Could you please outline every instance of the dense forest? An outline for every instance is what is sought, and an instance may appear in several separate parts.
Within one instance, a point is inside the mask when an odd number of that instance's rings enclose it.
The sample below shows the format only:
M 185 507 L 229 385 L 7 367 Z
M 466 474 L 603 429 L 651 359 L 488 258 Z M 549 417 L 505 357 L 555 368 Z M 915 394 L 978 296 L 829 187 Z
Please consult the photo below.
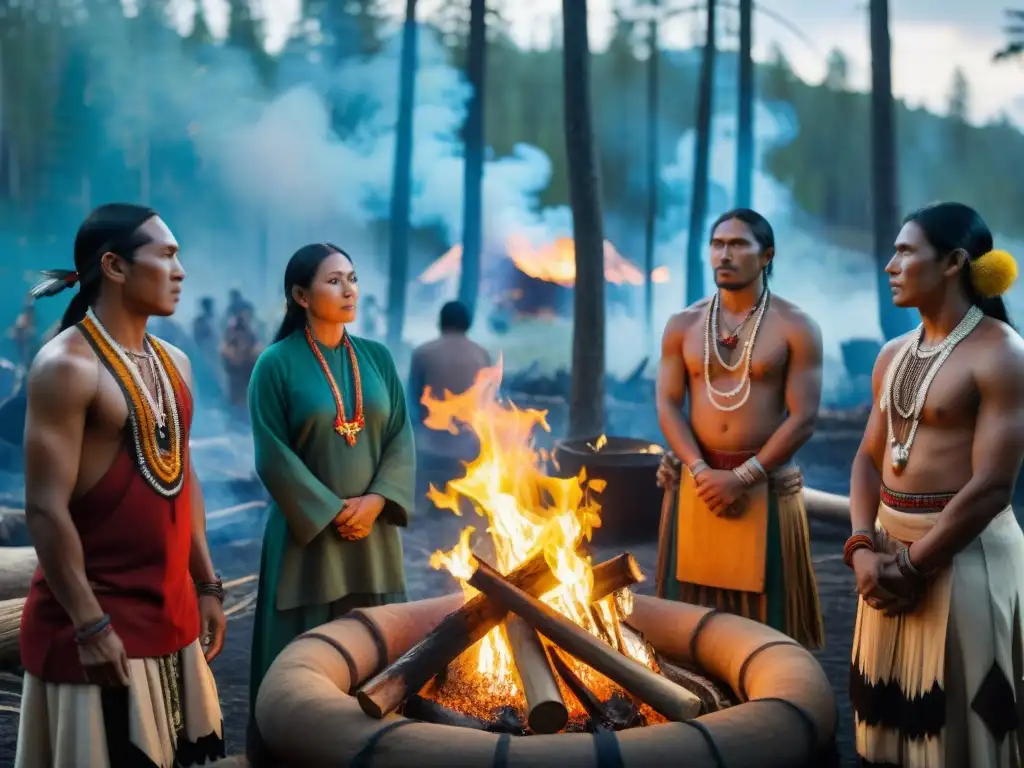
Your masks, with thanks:
M 329 73 L 347 61 L 383 55 L 400 26 L 376 1 L 304 0 L 301 19 L 280 54 L 268 54 L 261 23 L 246 0 L 231 0 L 227 38 L 215 42 L 200 8 L 188 34 L 180 35 L 168 23 L 168 0 L 137 0 L 132 18 L 126 18 L 119 0 L 2 0 L 0 8 L 0 245 L 18 256 L 18 270 L 39 266 L 40 253 L 64 242 L 89 205 L 111 198 L 144 199 L 196 227 L 232 227 L 253 215 L 231 190 L 219 189 L 197 146 L 197 133 L 218 129 L 188 114 L 215 101 L 248 115 L 300 83 L 311 83 L 331 104 L 331 128 L 341 141 L 361 142 L 368 112 L 382 107 L 337 96 Z M 767 170 L 792 189 L 798 204 L 842 244 L 865 249 L 870 246 L 869 95 L 850 90 L 843 53 L 833 51 L 823 83 L 805 83 L 794 75 L 781 50 L 756 70 L 758 97 L 790 105 L 800 129 L 790 143 L 774 148 L 766 159 Z M 949 110 L 944 116 L 897 105 L 901 199 L 906 207 L 941 197 L 955 197 L 980 207 L 994 228 L 1008 236 L 1024 236 L 1018 201 L 1024 197 L 1024 134 L 1004 118 L 979 127 L 966 122 L 971 85 L 960 74 L 950 86 Z M 551 159 L 551 174 L 538 202 L 545 206 L 568 204 L 560 50 L 521 50 L 509 38 L 499 3 L 491 2 L 488 23 L 487 76 L 484 122 L 490 162 L 511 154 L 522 144 L 536 146 Z M 646 102 L 643 28 L 620 16 L 607 49 L 593 54 L 594 108 L 606 217 L 642 224 L 647 197 L 645 175 Z M 659 141 L 662 164 L 672 163 L 679 138 L 693 127 L 700 51 L 661 51 Z M 422 23 L 439 34 L 449 64 L 460 72 L 466 64 L 470 0 L 434 4 Z M 438 254 L 451 245 L 452 235 L 427 226 L 414 235 L 425 253 Z M 687 190 L 665 188 L 658 197 L 662 208 L 686 203 Z M 721 61 L 734 54 L 735 40 L 720 32 Z M 377 238 L 386 238 L 387 205 L 381 202 Z M 734 110 L 736 105 L 717 100 L 715 110 Z M 207 104 L 196 106 L 187 94 L 200 94 Z M 381 104 L 393 95 L 381 87 Z

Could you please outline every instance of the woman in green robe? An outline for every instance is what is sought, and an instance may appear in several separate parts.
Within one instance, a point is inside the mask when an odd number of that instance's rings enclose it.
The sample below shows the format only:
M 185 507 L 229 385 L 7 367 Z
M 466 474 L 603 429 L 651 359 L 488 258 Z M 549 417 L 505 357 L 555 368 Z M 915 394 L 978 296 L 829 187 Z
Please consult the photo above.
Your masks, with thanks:
M 277 654 L 295 637 L 355 608 L 406 600 L 402 545 L 398 528 L 406 525 L 413 506 L 415 461 L 413 435 L 401 382 L 388 349 L 380 343 L 350 335 L 346 329 L 355 319 L 359 289 L 352 261 L 340 248 L 328 243 L 303 246 L 291 258 L 285 272 L 286 315 L 273 344 L 262 353 L 250 378 L 249 401 L 257 472 L 272 500 L 264 535 L 251 656 L 250 709 L 252 713 L 260 683 Z

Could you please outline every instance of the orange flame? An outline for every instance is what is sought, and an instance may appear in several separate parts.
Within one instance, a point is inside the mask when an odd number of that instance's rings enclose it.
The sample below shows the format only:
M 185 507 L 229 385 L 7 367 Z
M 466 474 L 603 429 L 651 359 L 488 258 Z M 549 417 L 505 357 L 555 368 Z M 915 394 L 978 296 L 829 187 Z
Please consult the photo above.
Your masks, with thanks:
M 548 562 L 560 585 L 541 598 L 547 605 L 594 634 L 600 636 L 591 611 L 596 610 L 607 627 L 617 622 L 611 597 L 592 607 L 590 601 L 593 579 L 589 556 L 581 556 L 576 551 L 584 536 L 589 540 L 593 528 L 600 526 L 600 507 L 585 490 L 603 491 L 603 481 L 587 479 L 583 471 L 576 479 L 551 478 L 544 473 L 542 453 L 535 450 L 531 434 L 536 427 L 550 432 L 545 410 L 521 409 L 497 399 L 502 372 L 500 359 L 497 366 L 480 371 L 471 389 L 457 396 L 446 390 L 438 400 L 428 387 L 420 400 L 429 412 L 424 425 L 435 430 L 455 433 L 470 428 L 480 442 L 480 455 L 466 466 L 465 476 L 450 482 L 442 492 L 431 484 L 428 497 L 436 507 L 461 515 L 460 502 L 467 499 L 486 522 L 498 570 L 506 574 L 540 551 Z M 519 691 L 513 661 L 504 634 L 496 627 L 479 643 L 475 669 L 493 693 L 514 694 Z M 474 571 L 470 542 L 474 527 L 463 529 L 458 544 L 448 552 L 436 551 L 431 558 L 432 568 L 447 570 L 460 581 L 467 600 L 477 592 L 466 583 Z M 622 648 L 636 658 L 647 660 L 644 648 Z
M 575 244 L 572 238 L 560 238 L 536 249 L 524 236 L 511 235 L 506 243 L 506 253 L 520 271 L 530 277 L 568 287 L 575 286 Z M 643 271 L 622 255 L 611 242 L 606 240 L 604 244 L 604 265 L 606 281 L 618 285 L 626 284 L 640 286 L 644 281 Z M 420 275 L 418 281 L 425 284 L 434 284 L 457 276 L 461 268 L 462 244 L 455 244 Z M 668 283 L 670 277 L 669 269 L 663 265 L 652 270 L 651 279 L 654 284 Z

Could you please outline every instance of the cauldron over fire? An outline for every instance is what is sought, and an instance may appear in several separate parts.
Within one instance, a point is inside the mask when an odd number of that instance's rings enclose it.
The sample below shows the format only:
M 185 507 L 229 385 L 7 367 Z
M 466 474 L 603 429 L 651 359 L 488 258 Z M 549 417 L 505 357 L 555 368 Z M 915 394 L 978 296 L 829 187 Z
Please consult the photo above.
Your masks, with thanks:
M 602 479 L 607 485 L 598 497 L 602 509 L 601 527 L 593 530 L 593 543 L 604 544 L 652 540 L 657 536 L 660 518 L 663 492 L 656 484 L 657 469 L 664 453 L 660 446 L 636 438 L 600 436 L 588 439 L 572 439 L 558 442 L 554 455 L 560 477 L 575 477 L 585 467 L 587 479 Z

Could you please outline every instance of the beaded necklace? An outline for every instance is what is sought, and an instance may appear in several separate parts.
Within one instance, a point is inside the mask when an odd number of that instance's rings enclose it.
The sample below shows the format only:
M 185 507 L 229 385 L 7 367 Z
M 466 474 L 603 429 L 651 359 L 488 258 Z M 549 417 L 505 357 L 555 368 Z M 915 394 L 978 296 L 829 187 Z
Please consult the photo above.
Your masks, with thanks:
M 177 368 L 161 344 L 153 336 L 146 335 L 143 344 L 153 372 L 157 393 L 155 400 L 144 380 L 139 366 L 124 348 L 114 340 L 90 309 L 78 326 L 83 335 L 120 387 L 126 399 L 132 435 L 132 447 L 139 470 L 148 485 L 163 497 L 172 498 L 180 492 L 184 479 L 184 438 L 181 427 L 176 394 L 183 385 Z
M 719 298 L 717 293 L 711 300 L 706 316 L 704 346 L 704 379 L 708 399 L 712 406 L 720 411 L 727 412 L 736 411 L 746 403 L 752 391 L 751 371 L 753 350 L 759 330 L 770 300 L 770 294 L 765 286 L 752 333 L 744 345 L 742 354 L 736 364 L 731 367 L 723 364 L 728 371 L 734 371 L 742 365 L 743 370 L 737 385 L 729 390 L 719 390 L 712 384 L 710 375 L 712 347 L 717 352 L 717 339 L 712 329 L 712 317 L 716 317 Z M 739 401 L 729 404 L 720 401 L 734 399 L 739 397 Z
M 919 349 L 924 335 L 923 324 L 918 327 L 909 340 L 895 356 L 887 371 L 879 405 L 887 418 L 887 436 L 891 446 L 892 468 L 896 475 L 901 475 L 908 463 L 911 451 L 918 429 L 929 389 L 939 370 L 958 344 L 974 330 L 984 317 L 984 313 L 976 306 L 972 306 L 955 328 L 945 339 L 934 347 L 926 350 Z M 900 439 L 896 438 L 892 415 L 893 408 L 904 419 Z
M 353 372 L 353 380 L 355 395 L 355 412 L 354 417 L 351 421 L 347 419 L 342 395 L 335 379 L 308 326 L 305 330 L 306 341 L 320 366 L 330 386 L 336 407 L 336 416 L 334 424 L 335 431 L 346 440 L 349 446 L 355 446 L 357 439 L 357 435 L 361 432 L 365 425 L 360 373 L 356 356 L 347 332 L 343 335 L 343 344 L 347 349 Z

